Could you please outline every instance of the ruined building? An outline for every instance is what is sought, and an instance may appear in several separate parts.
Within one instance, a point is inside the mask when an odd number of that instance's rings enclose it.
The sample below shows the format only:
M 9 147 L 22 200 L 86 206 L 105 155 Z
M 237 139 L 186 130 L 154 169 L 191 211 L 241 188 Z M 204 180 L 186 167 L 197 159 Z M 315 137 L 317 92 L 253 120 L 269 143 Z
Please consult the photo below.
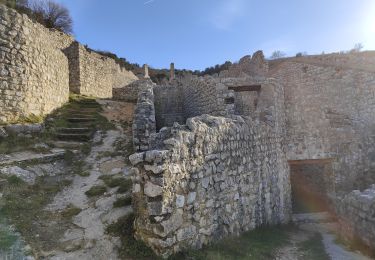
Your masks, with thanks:
M 313 209 L 334 212 L 342 224 L 342 233 L 347 237 L 358 238 L 371 247 L 375 247 L 375 55 L 371 52 L 303 57 L 266 61 L 261 51 L 243 58 L 226 71 L 214 76 L 198 77 L 187 74 L 183 76 L 174 74 L 174 64 L 172 64 L 170 81 L 160 85 L 153 84 L 146 73 L 144 80 L 138 80 L 134 74 L 123 69 L 113 60 L 90 50 L 65 34 L 49 30 L 0 4 L 0 123 L 10 123 L 31 115 L 46 115 L 67 102 L 70 92 L 103 98 L 117 98 L 137 102 L 133 125 L 133 142 L 136 153 L 129 157 L 133 167 L 133 205 L 136 217 L 135 226 L 137 239 L 142 240 L 158 254 L 165 256 L 188 248 L 199 248 L 215 240 L 266 225 L 289 223 L 297 201 L 307 195 Z
M 69 98 L 69 92 L 103 98 L 111 98 L 113 89 L 120 88 L 138 79 L 133 73 L 122 68 L 112 59 L 94 52 L 77 42 L 70 36 L 57 31 L 48 29 L 41 25 L 33 22 L 26 16 L 4 6 L 0 4 L 0 27 L 1 31 L 0 38 L 1 42 L 0 51 L 0 123 L 12 122 L 22 118 L 26 118 L 32 115 L 41 116 L 46 115 L 67 102 Z
M 134 167 L 134 207 L 137 217 L 135 225 L 138 238 L 143 240 L 159 254 L 166 256 L 188 248 L 199 248 L 216 239 L 246 231 L 262 225 L 289 223 L 293 211 L 292 202 L 307 194 L 313 197 L 309 203 L 319 211 L 329 210 L 337 215 L 343 225 L 345 235 L 360 238 L 369 246 L 374 246 L 375 230 L 374 208 L 375 202 L 375 164 L 375 78 L 374 55 L 366 53 L 339 55 L 314 56 L 267 62 L 260 51 L 251 56 L 246 56 L 228 70 L 214 76 L 198 77 L 186 75 L 162 86 L 146 83 L 139 95 L 133 128 L 135 154 L 130 157 Z

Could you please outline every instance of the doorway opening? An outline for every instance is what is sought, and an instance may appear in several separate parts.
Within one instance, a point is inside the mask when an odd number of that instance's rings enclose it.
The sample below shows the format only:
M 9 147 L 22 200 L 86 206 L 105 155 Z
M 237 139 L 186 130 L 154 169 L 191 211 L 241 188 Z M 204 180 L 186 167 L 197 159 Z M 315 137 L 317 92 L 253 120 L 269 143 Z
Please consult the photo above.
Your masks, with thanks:
M 332 159 L 320 159 L 316 160 L 303 160 L 289 161 L 291 172 L 292 201 L 293 213 L 312 213 L 329 211 L 330 206 L 330 202 L 328 194 L 333 190 L 333 178 Z

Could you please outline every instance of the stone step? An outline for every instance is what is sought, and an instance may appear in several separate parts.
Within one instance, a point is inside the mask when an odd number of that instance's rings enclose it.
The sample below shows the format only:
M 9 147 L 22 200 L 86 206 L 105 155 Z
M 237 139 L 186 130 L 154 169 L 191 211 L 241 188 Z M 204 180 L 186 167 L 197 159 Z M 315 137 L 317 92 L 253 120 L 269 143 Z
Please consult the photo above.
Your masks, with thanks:
M 70 122 L 74 123 L 89 122 L 93 122 L 94 120 L 93 118 L 85 117 L 73 117 L 66 119 Z
M 92 134 L 65 134 L 59 133 L 55 135 L 59 140 L 66 141 L 73 141 L 86 142 L 90 140 L 92 138 Z
M 73 114 L 69 114 L 69 118 L 79 118 L 90 119 L 95 120 L 96 118 L 91 114 L 85 114 L 75 113 L 71 113 Z
M 315 213 L 309 213 L 293 214 L 292 219 L 294 223 L 322 223 L 333 222 L 335 221 L 333 217 L 327 212 L 319 212 Z
M 72 108 L 65 111 L 70 112 L 75 112 L 90 113 L 96 113 L 98 109 L 99 108 L 94 107 L 96 108 L 92 107 L 94 108 L 85 107 L 81 107 L 78 109 L 76 109 Z
M 100 104 L 92 102 L 79 102 L 78 105 L 85 108 L 89 107 L 98 108 L 100 107 Z
M 53 142 L 54 147 L 58 148 L 69 149 L 78 149 L 85 143 L 81 142 L 67 141 L 55 141 L 57 142 Z
M 93 104 L 91 103 L 95 104 L 98 104 L 95 99 L 83 99 L 85 100 L 81 100 L 76 103 L 81 104 Z
M 0 166 L 5 166 L 12 165 L 20 163 L 47 163 L 55 161 L 64 159 L 65 151 L 64 149 L 52 149 L 50 153 L 43 154 L 31 152 L 23 152 L 15 153 L 7 155 L 3 158 L 0 159 Z
M 93 130 L 91 128 L 83 127 L 73 127 L 69 128 L 57 128 L 57 132 L 63 134 L 91 134 Z

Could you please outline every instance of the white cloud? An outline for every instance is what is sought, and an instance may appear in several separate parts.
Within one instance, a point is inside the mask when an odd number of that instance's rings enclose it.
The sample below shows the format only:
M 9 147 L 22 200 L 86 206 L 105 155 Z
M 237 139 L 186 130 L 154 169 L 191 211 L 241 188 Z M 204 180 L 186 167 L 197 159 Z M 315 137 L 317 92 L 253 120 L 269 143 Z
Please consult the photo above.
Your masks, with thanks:
M 217 29 L 225 30 L 229 30 L 239 18 L 243 17 L 245 15 L 245 11 L 246 1 L 244 0 L 220 0 L 218 4 L 212 11 L 210 17 L 209 15 L 210 21 Z

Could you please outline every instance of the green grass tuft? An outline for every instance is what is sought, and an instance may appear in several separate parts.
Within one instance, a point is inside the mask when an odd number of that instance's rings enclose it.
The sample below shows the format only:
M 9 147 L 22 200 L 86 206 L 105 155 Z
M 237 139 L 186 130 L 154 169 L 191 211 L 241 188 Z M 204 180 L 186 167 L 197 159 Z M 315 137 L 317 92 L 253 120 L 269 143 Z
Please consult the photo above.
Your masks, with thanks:
M 133 225 L 135 217 L 133 213 L 125 216 L 121 218 L 116 222 L 107 226 L 106 231 L 109 234 L 117 236 L 121 238 L 122 245 L 119 251 L 120 258 L 125 259 L 131 258 L 138 259 L 159 259 L 154 254 L 150 248 L 145 245 L 142 241 L 138 241 L 134 239 L 134 232 Z
M 119 187 L 117 191 L 119 193 L 125 193 L 131 190 L 132 186 L 132 181 L 129 179 L 125 179 L 119 186 Z
M 303 255 L 304 260 L 305 259 L 316 260 L 331 260 L 330 256 L 326 253 L 322 239 L 323 239 L 321 234 L 320 233 L 316 233 L 309 239 L 305 241 L 298 244 L 299 248 L 299 253 L 300 251 Z
M 224 260 L 244 260 L 273 259 L 277 248 L 289 244 L 289 237 L 288 232 L 295 227 L 289 226 L 284 226 L 282 227 L 265 227 L 244 233 L 240 237 L 230 238 L 226 238 L 203 249 L 198 251 L 193 250 L 176 254 L 169 259 L 188 259 L 203 260 L 207 259 Z
M 102 180 L 103 180 L 104 184 L 111 188 L 118 187 L 120 188 L 118 189 L 126 189 L 127 192 L 130 188 L 132 184 L 131 180 L 126 179 L 122 177 L 115 177 L 112 175 L 103 175 L 98 178 Z
M 78 208 L 73 205 L 69 205 L 61 214 L 62 217 L 68 219 L 70 219 L 74 216 L 78 215 L 82 210 L 83 209 Z
M 20 186 L 25 184 L 25 181 L 21 179 L 21 178 L 15 175 L 12 175 L 7 177 L 7 183 L 8 181 L 9 185 L 14 186 Z
M 96 185 L 96 186 L 91 187 L 89 190 L 84 193 L 89 197 L 98 196 L 104 194 L 107 190 L 108 189 L 104 186 L 100 185 Z
M 17 240 L 17 236 L 13 234 L 12 233 L 8 228 L 2 226 L 1 228 L 0 226 L 0 250 L 8 251 L 13 245 L 16 241 Z
M 117 199 L 113 204 L 113 207 L 116 208 L 128 206 L 132 204 L 132 198 L 129 196 L 121 198 Z

